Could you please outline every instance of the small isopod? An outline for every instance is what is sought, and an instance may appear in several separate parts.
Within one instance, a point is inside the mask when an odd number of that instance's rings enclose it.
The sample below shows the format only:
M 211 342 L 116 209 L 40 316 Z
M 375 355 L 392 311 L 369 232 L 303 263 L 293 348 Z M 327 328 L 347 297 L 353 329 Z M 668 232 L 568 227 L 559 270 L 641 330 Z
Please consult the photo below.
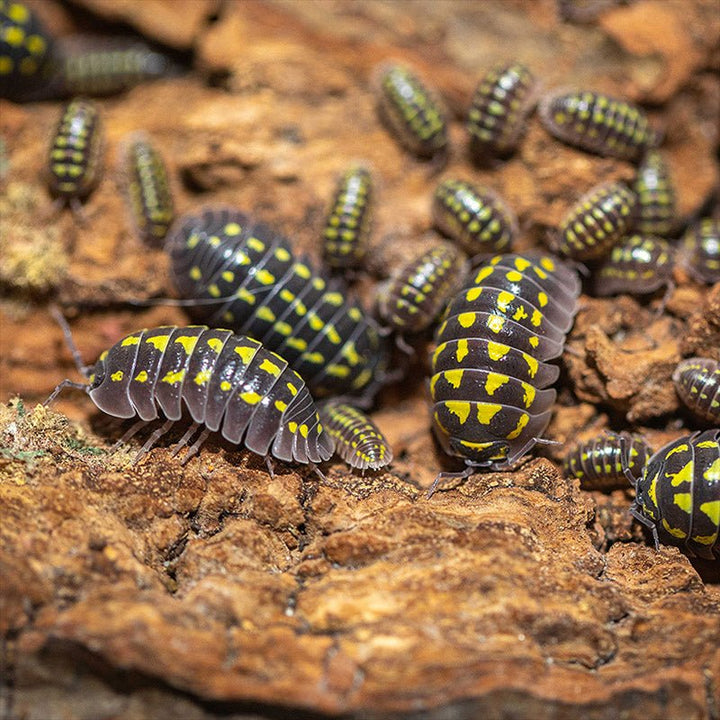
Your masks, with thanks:
M 600 155 L 636 161 L 650 148 L 656 146 L 657 138 L 644 112 L 632 103 L 592 91 L 572 91 L 560 90 L 545 96 L 539 103 L 539 116 L 547 131 L 555 137 L 569 144 Z
M 385 68 L 380 77 L 379 108 L 381 116 L 394 132 L 399 142 L 408 150 L 419 158 L 432 158 L 446 153 L 448 142 L 447 122 L 445 112 L 441 104 L 416 75 L 407 67 L 398 64 L 394 64 Z
M 74 99 L 65 106 L 53 137 L 49 153 L 49 175 L 51 192 L 64 202 L 69 202 L 74 210 L 79 210 L 81 200 L 89 194 L 98 182 L 101 168 L 102 154 L 102 129 L 99 113 L 95 104 L 85 99 Z
M 504 157 L 515 150 L 522 134 L 526 118 L 534 106 L 534 92 L 536 81 L 530 70 L 524 65 L 518 62 L 495 66 L 480 80 L 475 91 L 469 111 L 467 125 L 470 136 L 470 151 L 475 158 L 481 160 L 494 157 Z
M 668 166 L 659 150 L 649 150 L 644 157 L 638 168 L 637 175 L 632 187 L 638 198 L 638 204 L 637 215 L 634 227 L 639 233 L 667 237 L 672 233 L 676 222 L 676 203 L 675 192 Z
M 668 243 L 660 238 L 637 235 L 633 235 L 622 240 L 620 244 L 612 248 L 609 256 L 603 259 L 593 272 L 595 295 L 604 296 L 622 293 L 637 294 L 651 293 L 663 286 L 672 288 L 672 274 L 674 262 L 674 250 Z
M 622 238 L 626 235 L 632 225 L 637 204 L 637 196 L 622 183 L 604 183 L 593 188 L 587 193 L 571 208 L 563 219 L 559 227 L 555 249 L 566 257 L 581 261 L 600 258 L 604 255 Z
M 393 452 L 385 437 L 372 420 L 362 411 L 348 404 L 335 401 L 326 401 L 319 406 L 320 419 L 326 432 L 332 437 L 335 443 L 335 452 L 352 467 L 361 470 L 369 469 L 376 470 L 388 466 L 393 458 Z
M 143 134 L 134 134 L 124 143 L 122 163 L 128 201 L 133 221 L 142 240 L 154 246 L 159 246 L 167 233 L 174 218 L 174 208 L 167 170 L 161 155 Z
M 641 436 L 625 432 L 617 433 L 608 431 L 590 440 L 579 443 L 570 450 L 563 460 L 565 475 L 579 479 L 582 489 L 610 491 L 608 490 L 627 488 L 629 482 L 634 484 L 641 475 L 647 460 L 652 454 L 652 450 Z
M 472 257 L 483 254 L 508 251 L 517 232 L 517 222 L 513 213 L 502 198 L 491 189 L 484 187 L 477 187 L 463 180 L 447 179 L 439 184 L 433 196 L 432 213 L 435 226 L 444 234 L 459 243 L 468 255 Z
M 691 275 L 700 282 L 708 284 L 713 284 L 720 281 L 720 220 L 706 217 L 695 226 L 690 228 L 684 236 L 681 251 L 681 256 L 683 264 Z
M 412 333 L 418 332 L 426 328 L 437 318 L 449 299 L 464 281 L 468 268 L 468 264 L 464 254 L 455 246 L 449 243 L 441 243 L 412 260 L 397 273 L 380 292 L 378 303 L 378 313 L 383 322 L 396 331 Z
M 720 363 L 711 359 L 695 357 L 683 360 L 677 365 L 672 377 L 677 393 L 685 404 L 698 417 L 712 425 L 720 425 Z
M 365 255 L 371 220 L 372 178 L 368 169 L 361 166 L 351 168 L 344 173 L 339 182 L 322 232 L 325 264 L 334 269 L 359 268 Z

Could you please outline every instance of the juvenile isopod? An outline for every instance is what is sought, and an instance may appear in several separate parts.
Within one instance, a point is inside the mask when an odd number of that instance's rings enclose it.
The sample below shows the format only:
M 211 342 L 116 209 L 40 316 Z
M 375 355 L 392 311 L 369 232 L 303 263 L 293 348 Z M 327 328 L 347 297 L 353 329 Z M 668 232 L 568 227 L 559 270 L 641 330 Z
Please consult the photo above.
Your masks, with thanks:
M 657 137 L 644 112 L 633 103 L 592 91 L 569 91 L 561 90 L 549 94 L 542 98 L 539 105 L 539 116 L 547 131 L 555 137 L 569 144 L 600 155 L 636 161 L 650 148 L 656 145 Z

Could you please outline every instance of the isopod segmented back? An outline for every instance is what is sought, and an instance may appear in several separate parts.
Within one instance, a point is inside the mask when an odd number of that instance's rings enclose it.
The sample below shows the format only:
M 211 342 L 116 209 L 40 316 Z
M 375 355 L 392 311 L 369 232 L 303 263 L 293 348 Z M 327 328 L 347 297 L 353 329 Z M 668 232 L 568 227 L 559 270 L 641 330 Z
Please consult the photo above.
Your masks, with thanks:
M 372 184 L 372 176 L 367 168 L 360 166 L 349 168 L 342 176 L 338 184 L 329 213 L 326 219 L 322 235 L 324 260 L 329 267 L 335 269 L 359 268 L 365 255 L 371 220 Z
M 174 207 L 167 170 L 162 157 L 144 134 L 134 134 L 124 142 L 122 163 L 129 206 L 133 221 L 141 238 L 152 245 L 159 245 L 165 237 L 174 218 Z
M 375 424 L 363 411 L 348 404 L 331 400 L 323 403 L 319 406 L 320 417 L 325 430 L 335 441 L 335 451 L 346 463 L 359 470 L 371 469 L 376 470 L 388 466 L 393 458 L 393 452 L 385 437 Z
M 600 258 L 608 252 L 632 227 L 637 204 L 637 196 L 621 182 L 600 184 L 589 191 L 570 209 L 561 222 L 558 230 L 555 249 L 564 256 L 581 261 Z
M 101 168 L 103 140 L 99 113 L 95 104 L 86 99 L 74 99 L 64 107 L 49 150 L 49 177 L 51 191 L 60 198 L 68 200 L 78 200 L 88 195 L 98 182 Z
M 641 234 L 657 235 L 663 238 L 671 234 L 676 224 L 676 202 L 674 186 L 666 163 L 661 152 L 657 150 L 651 149 L 644 156 L 638 168 L 637 175 L 632 187 L 638 198 L 637 216 L 634 227 Z
M 442 242 L 411 261 L 390 279 L 379 295 L 378 304 L 378 314 L 383 322 L 396 331 L 414 333 L 425 329 L 436 319 L 449 299 L 463 283 L 468 269 L 468 263 L 463 253 L 454 245 Z
M 410 69 L 402 65 L 393 64 L 384 68 L 381 74 L 379 84 L 379 109 L 382 117 L 394 132 L 399 142 L 409 151 L 420 158 L 431 158 L 446 152 L 448 143 L 447 121 L 443 107 L 434 95 Z
M 660 542 L 683 547 L 696 555 L 711 559 L 720 555 L 720 429 L 715 428 L 668 443 L 651 457 L 636 485 L 636 498 L 631 509 L 632 515 L 652 529 L 656 544 Z
M 572 324 L 577 307 L 580 284 L 576 273 L 551 255 L 498 255 L 478 269 L 471 283 L 452 300 L 435 336 L 436 348 L 432 358 L 431 389 L 433 428 L 446 453 L 464 458 L 469 467 L 504 467 L 514 462 L 533 447 L 549 423 L 555 391 L 547 388 L 557 377 L 557 368 L 546 362 L 562 354 L 565 336 Z
M 704 218 L 696 225 L 690 228 L 685 234 L 680 252 L 683 264 L 691 275 L 700 282 L 710 284 L 720 282 L 720 220 L 712 218 Z
M 188 215 L 178 220 L 166 239 L 166 248 L 170 256 L 173 279 L 182 298 L 205 300 L 189 308 L 194 317 L 257 338 L 268 348 L 281 354 L 304 378 L 314 395 L 369 394 L 380 386 L 387 363 L 387 343 L 381 337 L 376 324 L 357 303 L 350 300 L 344 290 L 333 286 L 304 259 L 296 258 L 287 240 L 269 227 L 234 209 L 208 209 L 197 215 Z
M 720 362 L 707 358 L 694 357 L 683 360 L 677 365 L 672 377 L 677 393 L 685 404 L 699 418 L 712 425 L 720 425 Z
M 534 105 L 534 89 L 537 83 L 530 70 L 523 63 L 513 62 L 493 67 L 480 81 L 476 88 L 468 114 L 467 128 L 470 135 L 470 151 L 476 159 L 483 160 L 489 157 L 502 157 L 514 151 L 522 133 L 525 120 Z
M 24 101 L 48 97 L 55 94 L 52 84 L 55 55 L 55 42 L 32 10 L 23 3 L 16 0 L 0 0 L 0 98 L 5 98 L 15 101 Z
M 631 160 L 636 160 L 657 143 L 657 137 L 651 126 L 645 113 L 633 103 L 592 91 L 572 91 L 560 90 L 547 95 L 540 101 L 539 116 L 547 131 L 555 137 L 569 144 L 597 154 Z
M 674 263 L 674 250 L 666 241 L 655 237 L 636 235 L 631 235 L 612 248 L 609 256 L 603 259 L 593 272 L 593 280 L 595 295 L 604 296 L 621 293 L 640 294 L 650 293 L 671 283 Z
M 432 213 L 435 226 L 444 234 L 459 243 L 466 253 L 472 257 L 483 254 L 508 251 L 517 231 L 517 222 L 513 213 L 502 198 L 491 189 L 484 187 L 477 187 L 463 180 L 447 179 L 439 184 L 433 196 Z
M 582 488 L 588 490 L 608 490 L 628 488 L 629 482 L 634 484 L 641 475 L 646 462 L 652 454 L 652 449 L 641 436 L 625 432 L 617 433 L 608 431 L 590 440 L 578 443 L 568 452 L 563 461 L 565 475 L 579 479 Z
M 330 436 L 324 431 L 314 402 L 303 380 L 282 357 L 265 349 L 259 341 L 221 329 L 211 329 L 205 326 L 168 326 L 132 332 L 103 353 L 88 373 L 88 385 L 84 386 L 94 404 L 105 413 L 118 418 L 137 418 L 147 423 L 163 416 L 167 421 L 153 440 L 182 418 L 184 408 L 189 412 L 196 428 L 203 427 L 200 439 L 190 448 L 189 455 L 194 454 L 209 432 L 220 432 L 230 442 L 241 445 L 262 456 L 271 455 L 286 462 L 315 463 L 328 459 L 332 455 L 334 444 Z M 53 399 L 65 385 L 78 386 L 65 380 L 56 390 L 47 402 Z M 140 454 L 150 449 L 147 443 Z M 181 445 L 191 437 L 186 434 Z

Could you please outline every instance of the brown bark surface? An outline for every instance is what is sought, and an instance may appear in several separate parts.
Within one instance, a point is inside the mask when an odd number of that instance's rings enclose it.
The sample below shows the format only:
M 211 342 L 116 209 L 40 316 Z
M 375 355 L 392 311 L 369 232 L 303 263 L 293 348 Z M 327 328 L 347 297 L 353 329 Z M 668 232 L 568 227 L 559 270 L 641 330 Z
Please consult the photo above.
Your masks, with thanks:
M 404 152 L 377 119 L 374 68 L 393 57 L 411 64 L 437 89 L 452 112 L 450 164 L 441 173 L 488 185 L 504 196 L 520 218 L 519 250 L 545 246 L 565 211 L 593 184 L 634 177 L 630 164 L 577 151 L 552 139 L 532 116 L 518 154 L 490 169 L 469 162 L 463 117 L 478 77 L 494 63 L 511 58 L 527 62 L 546 87 L 588 87 L 650 104 L 652 120 L 662 128 L 683 219 L 697 213 L 718 185 L 720 24 L 715 0 L 642 1 L 604 9 L 595 21 L 580 26 L 561 22 L 553 2 L 191 2 L 75 0 L 71 7 L 36 0 L 30 3 L 57 32 L 122 20 L 149 38 L 193 54 L 189 73 L 99 101 L 106 130 L 105 174 L 77 220 L 69 210 L 53 212 L 44 177 L 47 145 L 59 112 L 59 103 L 0 104 L 0 217 L 0 507 L 0 718 L 35 720 L 174 717 L 191 720 L 279 717 L 593 719 L 703 720 L 720 718 L 720 569 L 669 547 L 656 548 L 628 513 L 632 491 L 584 492 L 559 469 L 565 445 L 545 446 L 514 472 L 478 473 L 427 498 L 424 492 L 438 472 L 459 467 L 432 440 L 425 393 L 426 347 L 421 344 L 404 381 L 382 391 L 372 415 L 393 446 L 396 459 L 388 471 L 360 476 L 340 462 L 327 463 L 322 480 L 310 470 L 277 464 L 272 479 L 262 459 L 213 437 L 185 467 L 171 454 L 172 436 L 134 466 L 137 442 L 110 449 L 123 430 L 79 392 L 66 391 L 49 410 L 38 405 L 65 376 L 80 381 L 48 304 L 57 302 L 70 319 L 76 342 L 88 364 L 126 333 L 140 328 L 189 322 L 182 308 L 129 306 L 126 301 L 172 296 L 165 255 L 137 240 L 119 190 L 118 147 L 127 132 L 148 132 L 169 165 L 178 212 L 229 204 L 252 212 L 287 234 L 296 248 L 318 259 L 322 217 L 340 172 L 358 158 L 369 162 L 378 178 L 370 269 L 355 285 L 368 301 L 378 280 L 432 243 L 430 197 L 439 177 Z M 661 295 L 599 299 L 585 295 L 562 361 L 557 410 L 545 437 L 566 444 L 610 428 L 641 431 L 654 448 L 699 426 L 680 406 L 670 376 L 679 358 L 697 354 L 720 359 L 720 287 L 699 286 L 678 266 L 675 290 L 660 316 Z

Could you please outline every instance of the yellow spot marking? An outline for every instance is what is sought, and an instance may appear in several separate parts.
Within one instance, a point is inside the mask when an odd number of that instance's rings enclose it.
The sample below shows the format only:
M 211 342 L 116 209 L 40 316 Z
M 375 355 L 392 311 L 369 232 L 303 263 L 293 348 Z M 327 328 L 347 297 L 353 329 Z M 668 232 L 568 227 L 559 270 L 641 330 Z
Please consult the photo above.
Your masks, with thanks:
M 517 257 L 514 262 L 515 267 L 520 271 L 526 270 L 532 263 L 524 258 Z
M 124 347 L 138 344 L 140 339 L 139 335 L 132 335 L 127 337 L 121 342 L 121 346 Z
M 100 362 L 104 361 L 107 357 L 109 352 L 108 350 L 104 350 L 99 357 L 99 362 Z
M 523 279 L 522 273 L 512 270 L 505 275 L 507 279 L 512 282 L 519 282 Z
M 480 269 L 476 275 L 474 281 L 475 285 L 479 285 L 480 283 L 494 272 L 494 268 L 489 266 Z
M 207 345 L 217 354 L 219 354 L 224 345 L 223 341 L 218 338 L 212 338 L 207 340 Z
M 483 288 L 481 287 L 471 287 L 467 292 L 465 297 L 466 301 L 470 302 L 474 301 L 481 295 Z
M 224 233 L 229 236 L 234 236 L 239 235 L 242 231 L 241 227 L 238 223 L 232 222 L 225 225 Z
M 692 497 L 690 493 L 675 493 L 673 497 L 673 503 L 678 506 L 689 515 L 692 509 Z
M 195 267 L 192 267 L 189 273 L 191 279 L 197 281 L 198 281 L 202 278 L 202 274 L 201 269 L 197 266 L 193 266 Z
M 266 359 L 259 365 L 260 369 L 265 371 L 274 376 L 278 376 L 280 374 L 281 370 L 279 366 L 267 359 Z
M 529 316 L 528 315 L 523 306 L 519 306 L 513 314 L 512 319 L 518 322 Z
M 536 336 L 532 336 L 534 337 L 530 337 L 528 341 L 530 345 L 534 348 L 537 348 L 539 344 L 539 338 Z
M 446 381 L 456 389 L 460 387 L 464 371 L 463 369 L 453 369 L 455 370 L 444 371 L 443 375 Z
M 305 424 L 301 424 L 299 430 L 300 430 L 300 434 L 305 438 L 307 438 L 308 437 L 309 429 L 307 425 Z
M 537 309 L 533 311 L 531 319 L 532 324 L 537 327 L 541 325 L 543 317 L 541 312 Z
M 332 344 L 339 345 L 342 341 L 335 327 L 331 325 L 327 325 L 326 336 Z
M 502 312 L 507 312 L 508 305 L 516 298 L 512 293 L 505 291 L 501 291 L 498 295 L 497 300 L 497 304 Z
M 708 516 L 714 525 L 720 525 L 720 501 L 711 501 L 700 504 L 699 509 L 700 511 Z
M 538 303 L 542 308 L 546 305 L 548 301 L 548 297 L 546 293 L 542 292 L 539 292 L 537 297 L 538 301 Z
M 676 487 L 684 483 L 691 483 L 693 479 L 693 469 L 694 463 L 690 461 L 680 470 L 676 474 L 667 473 L 668 477 L 671 477 L 671 486 Z M 668 453 L 669 456 L 672 453 Z
M 506 439 L 512 440 L 518 437 L 529 421 L 530 417 L 528 414 L 524 413 L 520 416 L 516 428 L 506 436 Z
M 180 382 L 184 380 L 186 372 L 187 370 L 183 369 L 175 372 L 170 371 L 162 378 L 162 382 L 170 384 L 175 384 Z
M 304 339 L 292 337 L 287 339 L 286 343 L 288 346 L 301 352 L 307 349 L 307 343 Z
M 287 262 L 291 258 L 291 254 L 286 248 L 279 247 L 275 250 L 274 254 L 277 259 L 283 262 Z
M 264 251 L 265 247 L 265 243 L 254 237 L 250 237 L 246 242 L 247 246 L 258 253 Z
M 239 355 L 245 364 L 250 363 L 257 351 L 257 347 L 247 346 L 239 346 L 235 348 L 235 352 Z
M 239 398 L 247 404 L 254 405 L 258 403 L 263 397 L 257 393 L 253 391 L 247 391 L 249 392 L 240 393 Z
M 292 333 L 292 326 L 286 322 L 278 321 L 273 327 L 274 330 L 285 337 L 289 337 Z
M 283 412 L 287 409 L 288 405 L 287 404 L 281 400 L 276 400 L 274 404 L 275 407 L 278 411 Z
M 473 325 L 476 315 L 474 312 L 465 312 L 458 315 L 458 322 L 461 327 L 465 328 L 469 328 Z
M 290 392 L 293 396 L 297 395 L 298 390 L 296 386 L 292 383 L 288 382 L 287 387 Z
M 290 291 L 286 288 L 283 288 L 279 294 L 281 299 L 286 302 L 291 302 L 296 298 L 295 294 Z
M 470 410 L 470 403 L 466 401 L 453 400 L 455 401 L 446 401 L 445 404 L 447 410 L 456 416 L 461 424 L 464 424 L 467 420 Z
M 198 341 L 198 336 L 180 336 L 173 341 L 176 343 L 182 345 L 185 352 L 188 355 L 192 353 Z
M 194 379 L 195 384 L 201 386 L 205 384 L 211 379 L 212 373 L 210 369 L 206 369 L 198 372 Z
M 530 408 L 530 407 L 534 401 L 536 394 L 536 389 L 531 385 L 523 383 L 524 394 L 523 398 L 526 408 Z
M 345 298 L 341 293 L 337 292 L 327 292 L 323 297 L 324 301 L 333 306 L 338 307 L 342 306 L 345 302 Z
M 269 322 L 276 322 L 276 316 L 270 308 L 266 306 L 262 306 L 257 310 L 256 315 L 259 319 Z
M 456 354 L 456 358 L 457 362 L 462 362 L 462 361 L 468 353 L 468 346 L 467 339 L 461 339 L 457 341 Z
M 319 331 L 323 328 L 324 324 L 322 320 L 315 312 L 308 313 L 308 323 L 311 329 L 315 331 Z
M 666 531 L 675 537 L 682 539 L 686 538 L 687 534 L 679 528 L 672 528 L 667 522 L 665 518 L 662 518 L 662 524 Z
M 114 382 L 119 382 L 123 380 L 124 375 L 123 371 L 119 370 L 117 371 L 111 375 L 111 380 Z
M 493 360 L 498 360 L 505 356 L 510 350 L 509 346 L 491 341 L 489 341 L 487 346 L 488 348 L 488 353 L 489 357 Z
M 343 347 L 341 351 L 341 356 L 346 359 L 351 366 L 355 366 L 361 361 L 361 357 L 357 351 L 356 347 L 354 342 L 347 342 Z
M 143 383 L 147 381 L 149 376 L 147 372 L 148 371 L 143 370 L 133 379 L 137 382 Z
M 166 348 L 169 341 L 170 335 L 159 335 L 147 338 L 146 338 L 145 342 L 154 346 L 159 352 L 164 352 Z
M 492 315 L 488 318 L 487 325 L 488 328 L 495 333 L 499 333 L 502 329 L 505 323 L 505 319 L 498 315 Z
M 256 279 L 261 283 L 266 286 L 274 284 L 276 280 L 275 276 L 271 273 L 264 269 L 260 269 L 262 270 L 257 271 L 255 275 Z
M 235 277 L 234 273 L 228 270 L 223 272 L 221 276 L 223 280 L 229 283 L 233 282 Z
M 509 376 L 497 373 L 489 373 L 485 385 L 485 389 L 488 395 L 493 395 L 496 390 L 509 381 Z
M 689 451 L 689 446 L 685 443 L 684 443 L 672 449 L 666 453 L 666 458 L 676 453 L 683 453 Z
M 232 387 L 231 383 L 227 381 L 222 381 L 220 385 L 220 389 L 224 392 L 228 392 Z
M 703 473 L 703 477 L 706 481 L 711 482 L 720 482 L 720 457 L 713 462 L 707 470 Z M 710 444 L 712 446 L 715 444 L 712 441 Z
M 306 361 L 312 364 L 320 364 L 324 362 L 324 357 L 321 353 L 316 351 L 311 353 L 304 353 L 301 357 L 301 359 Z
M 496 414 L 502 410 L 502 406 L 498 404 L 482 403 L 478 403 L 477 416 L 478 422 L 484 425 L 488 425 Z
M 296 422 L 292 421 L 288 423 L 288 428 L 294 435 L 297 431 L 298 425 Z
M 255 304 L 256 300 L 255 296 L 249 291 L 243 287 L 238 289 L 236 293 L 236 297 L 247 303 L 251 305 Z
M 304 279 L 309 279 L 311 276 L 311 272 L 308 266 L 304 264 L 300 263 L 296 263 L 294 266 L 294 273 Z

